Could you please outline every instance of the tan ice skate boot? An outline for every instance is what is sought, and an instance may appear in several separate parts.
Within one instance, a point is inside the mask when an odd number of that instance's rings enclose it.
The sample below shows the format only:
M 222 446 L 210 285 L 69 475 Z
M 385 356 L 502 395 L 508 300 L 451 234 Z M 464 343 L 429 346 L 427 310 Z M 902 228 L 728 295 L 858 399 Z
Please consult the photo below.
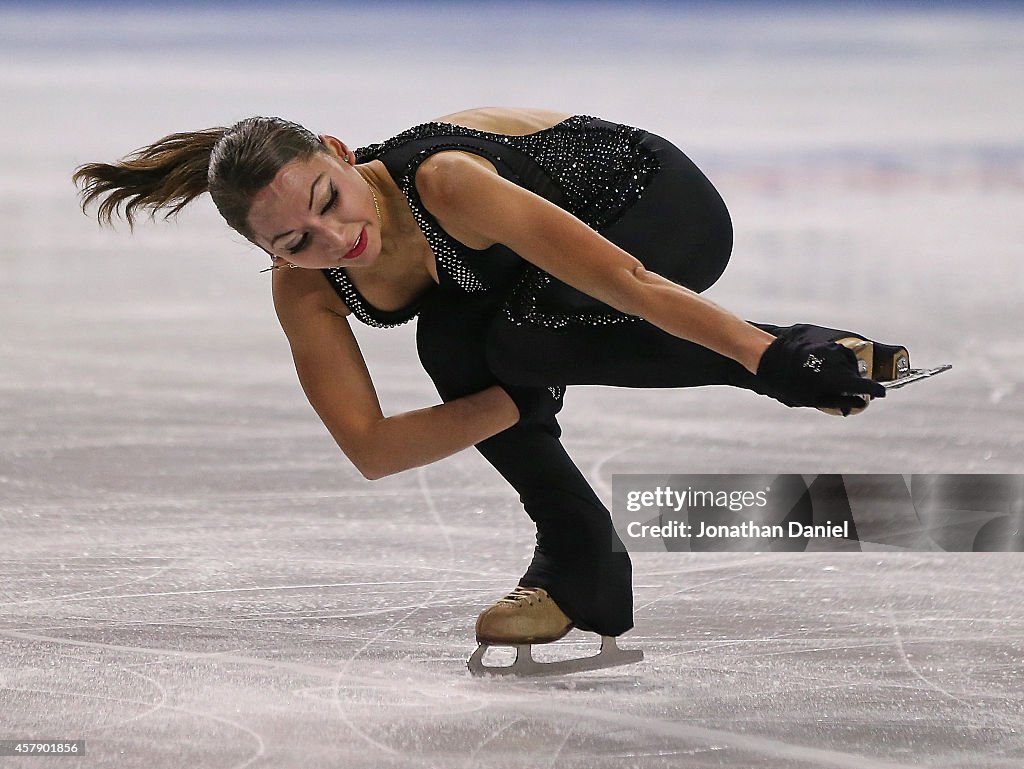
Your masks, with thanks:
M 909 376 L 911 372 L 909 354 L 905 347 L 886 345 L 852 336 L 835 340 L 839 344 L 851 349 L 857 358 L 859 371 L 862 376 L 877 382 L 891 382 Z M 866 409 L 870 401 L 870 396 L 864 395 L 864 406 L 852 409 L 850 415 L 859 414 Z M 843 416 L 839 409 L 823 408 L 819 410 L 832 415 Z
M 618 648 L 615 637 L 601 636 L 601 649 L 598 655 L 547 662 L 541 662 L 533 659 L 530 645 L 554 642 L 565 636 L 573 627 L 573 623 L 543 588 L 521 586 L 478 616 L 476 627 L 476 636 L 479 646 L 467 662 L 469 669 L 474 675 L 513 675 L 528 676 L 572 673 L 605 668 L 643 660 L 643 650 L 625 650 Z M 512 664 L 503 667 L 487 665 L 482 660 L 489 646 L 513 646 L 516 650 L 516 658 Z
M 476 624 L 476 637 L 478 642 L 494 645 L 509 645 L 553 642 L 565 636 L 573 627 L 571 620 L 563 613 L 543 588 L 529 587 L 516 587 L 513 592 L 479 615 Z

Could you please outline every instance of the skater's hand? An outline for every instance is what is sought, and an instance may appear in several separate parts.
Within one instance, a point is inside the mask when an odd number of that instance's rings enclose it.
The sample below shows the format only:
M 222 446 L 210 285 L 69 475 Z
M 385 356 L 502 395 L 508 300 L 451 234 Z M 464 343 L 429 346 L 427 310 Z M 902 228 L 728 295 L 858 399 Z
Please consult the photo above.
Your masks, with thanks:
M 554 416 L 562 409 L 563 402 L 564 388 L 560 387 L 531 387 L 502 384 L 501 386 L 514 402 L 520 414 L 519 425 L 530 424 L 540 424 L 557 437 L 562 433 Z
M 799 337 L 799 327 L 795 326 L 774 340 L 764 353 L 759 363 L 757 374 L 765 393 L 791 407 L 803 406 L 839 409 L 845 417 L 853 409 L 865 406 L 861 394 L 880 398 L 886 395 L 885 387 L 859 375 L 857 358 L 851 350 L 834 342 L 820 343 L 801 341 Z

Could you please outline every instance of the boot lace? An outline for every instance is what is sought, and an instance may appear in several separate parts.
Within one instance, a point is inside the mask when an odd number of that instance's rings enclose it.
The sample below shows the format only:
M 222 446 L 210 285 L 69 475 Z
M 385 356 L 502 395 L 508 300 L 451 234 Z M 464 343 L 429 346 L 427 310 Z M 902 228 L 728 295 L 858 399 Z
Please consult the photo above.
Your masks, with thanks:
M 512 605 L 518 605 L 524 601 L 527 605 L 532 605 L 535 599 L 541 599 L 540 588 L 517 586 L 513 591 L 497 602 Z

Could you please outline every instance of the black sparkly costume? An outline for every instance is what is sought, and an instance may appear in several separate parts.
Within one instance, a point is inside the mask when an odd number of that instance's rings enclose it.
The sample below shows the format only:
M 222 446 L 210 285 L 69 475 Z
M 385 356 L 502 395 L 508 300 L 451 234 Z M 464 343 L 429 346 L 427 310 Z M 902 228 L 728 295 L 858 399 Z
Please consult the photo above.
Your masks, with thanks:
M 617 636 L 632 627 L 631 563 L 611 525 L 610 514 L 562 447 L 556 417 L 566 384 L 593 384 L 632 387 L 683 387 L 722 383 L 758 391 L 757 379 L 736 362 L 616 310 L 546 274 L 500 244 L 484 250 L 472 250 L 449 236 L 421 203 L 415 185 L 416 169 L 430 156 L 445 149 L 470 152 L 488 159 L 502 176 L 564 208 L 642 262 L 645 267 L 695 291 L 705 290 L 723 273 L 732 248 L 732 229 L 728 211 L 714 187 L 682 152 L 666 140 L 643 130 L 577 115 L 543 131 L 524 136 L 504 136 L 442 123 L 427 123 L 356 152 L 358 161 L 381 160 L 403 193 L 436 258 L 439 283 L 406 308 L 386 313 L 367 304 L 341 267 L 323 271 L 356 318 L 374 326 L 396 326 L 418 315 L 417 344 L 421 361 L 445 402 L 496 385 L 534 388 L 551 402 L 549 419 L 521 423 L 479 444 L 477 448 L 519 493 L 526 510 L 537 526 L 536 554 L 520 585 L 544 587 L 579 628 Z M 814 335 L 833 339 L 846 333 L 822 328 Z M 773 334 L 779 327 L 756 324 Z

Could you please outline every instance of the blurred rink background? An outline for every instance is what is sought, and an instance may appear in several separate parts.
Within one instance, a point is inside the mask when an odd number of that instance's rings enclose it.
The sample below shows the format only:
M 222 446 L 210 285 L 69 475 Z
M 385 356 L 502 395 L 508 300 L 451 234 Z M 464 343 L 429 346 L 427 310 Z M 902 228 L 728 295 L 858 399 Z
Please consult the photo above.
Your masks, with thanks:
M 78 163 L 114 159 L 165 134 L 275 113 L 361 146 L 448 112 L 489 104 L 551 107 L 639 125 L 676 141 L 716 183 L 733 212 L 737 242 L 730 270 L 707 295 L 752 321 L 826 323 L 908 346 L 917 365 L 954 362 L 953 372 L 892 395 L 857 419 L 837 420 L 724 388 L 666 392 L 573 388 L 562 416 L 566 446 L 607 501 L 613 473 L 1021 473 L 1024 440 L 1021 246 L 1024 234 L 1024 11 L 1014 4 L 504 3 L 340 4 L 0 4 L 0 738 L 85 738 L 88 753 L 61 766 L 332 767 L 1018 767 L 1024 764 L 1020 555 L 887 552 L 852 554 L 636 554 L 637 627 L 622 644 L 644 647 L 647 661 L 629 668 L 540 681 L 477 681 L 465 672 L 476 614 L 513 586 L 529 558 L 533 531 L 510 488 L 473 452 L 369 484 L 347 463 L 303 398 L 271 305 L 265 256 L 225 228 L 206 199 L 175 221 L 104 231 L 79 211 L 69 176 Z M 437 403 L 406 328 L 357 331 L 387 414 Z M 584 651 L 583 637 L 571 636 L 562 654 Z

